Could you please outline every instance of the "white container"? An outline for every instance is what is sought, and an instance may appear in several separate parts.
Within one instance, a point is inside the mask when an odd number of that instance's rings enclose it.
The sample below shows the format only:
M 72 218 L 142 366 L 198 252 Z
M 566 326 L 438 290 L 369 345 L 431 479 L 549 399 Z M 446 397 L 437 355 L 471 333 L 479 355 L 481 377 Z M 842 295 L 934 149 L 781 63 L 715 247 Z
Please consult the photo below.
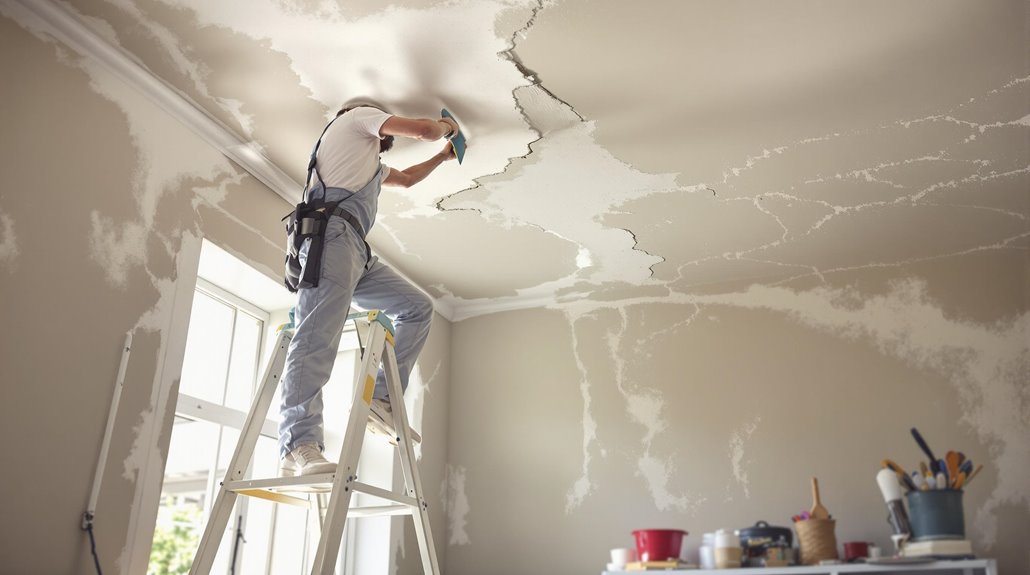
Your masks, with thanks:
M 709 545 L 702 545 L 699 550 L 699 562 L 701 569 L 715 569 L 715 564 L 714 547 Z
M 736 532 L 730 529 L 720 529 L 715 534 L 715 541 L 714 548 L 728 548 L 739 547 L 741 546 L 740 539 Z
M 616 548 L 610 550 L 611 560 L 611 564 L 618 565 L 616 566 L 624 567 L 627 563 L 636 561 L 636 548 Z

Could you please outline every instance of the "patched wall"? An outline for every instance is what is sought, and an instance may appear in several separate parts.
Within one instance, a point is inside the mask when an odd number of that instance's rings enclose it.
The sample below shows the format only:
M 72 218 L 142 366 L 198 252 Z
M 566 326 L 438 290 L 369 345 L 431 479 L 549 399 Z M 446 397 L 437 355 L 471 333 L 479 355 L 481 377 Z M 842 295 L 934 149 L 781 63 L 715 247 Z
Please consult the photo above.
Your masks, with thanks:
M 985 468 L 966 491 L 967 530 L 978 554 L 998 558 L 1003 572 L 1024 572 L 1030 564 L 1022 536 L 1030 526 L 1030 493 L 1023 478 L 1030 472 L 1030 414 L 1027 410 L 1030 334 L 1025 255 L 977 255 L 930 265 L 847 273 L 820 287 L 757 287 L 722 295 L 643 298 L 610 303 L 584 302 L 543 310 L 502 313 L 465 320 L 454 325 L 452 414 L 449 463 L 462 470 L 464 509 L 452 510 L 448 573 L 479 573 L 486 564 L 496 573 L 581 573 L 603 568 L 608 548 L 631 545 L 631 529 L 662 527 L 687 529 L 695 558 L 702 532 L 750 526 L 759 520 L 790 527 L 790 516 L 811 507 L 808 477 L 819 476 L 825 503 L 837 520 L 837 541 L 868 540 L 891 549 L 885 511 L 874 477 L 885 456 L 911 468 L 922 455 L 908 431 L 918 426 L 936 451 L 959 450 Z
M 0 69 L 5 79 L 0 102 L 0 280 L 4 323 L 10 327 L 0 337 L 0 424 L 9 441 L 7 473 L 0 483 L 9 495 L 0 545 L 4 573 L 93 573 L 87 535 L 78 528 L 87 502 L 126 331 L 132 331 L 134 340 L 97 511 L 96 534 L 99 557 L 105 573 L 145 573 L 168 443 L 201 240 L 206 237 L 273 278 L 279 276 L 283 259 L 280 217 L 289 210 L 287 203 L 99 63 L 75 53 L 38 26 L 18 24 L 5 4 L 0 12 Z M 416 411 L 425 428 L 426 448 L 440 463 L 424 472 L 434 507 L 443 508 L 435 491 L 442 482 L 449 335 L 447 320 L 438 315 L 430 345 L 419 364 L 428 385 Z M 398 546 L 398 554 L 417 555 L 413 536 Z

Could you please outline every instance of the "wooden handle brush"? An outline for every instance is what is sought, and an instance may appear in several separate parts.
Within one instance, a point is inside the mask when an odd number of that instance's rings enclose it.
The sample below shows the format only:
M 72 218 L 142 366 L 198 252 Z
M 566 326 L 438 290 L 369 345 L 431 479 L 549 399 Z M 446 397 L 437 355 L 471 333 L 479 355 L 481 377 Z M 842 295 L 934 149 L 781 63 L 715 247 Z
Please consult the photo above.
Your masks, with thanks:
M 813 506 L 810 512 L 811 518 L 816 519 L 829 519 L 830 515 L 826 507 L 822 505 L 820 497 L 818 482 L 817 478 L 813 477 L 811 483 L 812 481 Z

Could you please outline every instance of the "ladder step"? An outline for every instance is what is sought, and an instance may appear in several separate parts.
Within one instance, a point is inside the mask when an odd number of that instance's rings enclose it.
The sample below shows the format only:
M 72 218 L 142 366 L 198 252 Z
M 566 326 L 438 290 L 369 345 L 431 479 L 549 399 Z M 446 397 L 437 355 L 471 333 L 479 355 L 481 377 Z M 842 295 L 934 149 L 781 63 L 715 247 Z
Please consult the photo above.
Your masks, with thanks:
M 240 489 L 236 491 L 238 494 L 267 500 L 277 503 L 291 505 L 305 508 L 310 507 L 310 502 L 308 499 L 295 497 L 278 492 L 265 489 Z
M 239 492 L 246 489 L 259 489 L 283 492 L 312 493 L 322 493 L 331 492 L 336 473 L 326 473 L 301 476 L 243 480 L 225 482 L 224 486 L 227 491 Z
M 411 515 L 414 509 L 411 505 L 403 504 L 395 504 L 397 505 L 354 507 L 350 508 L 348 512 L 348 518 L 357 518 L 385 516 Z M 243 495 L 267 500 L 277 503 L 306 508 L 310 508 L 311 502 L 307 499 L 295 497 L 278 492 L 265 489 L 240 489 L 235 492 Z
M 285 495 L 287 493 L 327 493 L 332 491 L 335 474 L 317 474 L 305 476 L 233 481 L 224 483 L 224 488 L 229 491 L 297 506 L 301 500 L 307 505 L 307 500 Z M 405 494 L 398 493 L 359 482 L 353 482 L 351 486 L 352 490 L 408 507 L 415 507 L 419 505 L 416 499 Z
M 391 505 L 389 506 L 353 507 L 348 510 L 347 518 L 364 517 L 390 516 L 405 515 L 411 515 L 413 512 L 413 507 L 406 505 Z

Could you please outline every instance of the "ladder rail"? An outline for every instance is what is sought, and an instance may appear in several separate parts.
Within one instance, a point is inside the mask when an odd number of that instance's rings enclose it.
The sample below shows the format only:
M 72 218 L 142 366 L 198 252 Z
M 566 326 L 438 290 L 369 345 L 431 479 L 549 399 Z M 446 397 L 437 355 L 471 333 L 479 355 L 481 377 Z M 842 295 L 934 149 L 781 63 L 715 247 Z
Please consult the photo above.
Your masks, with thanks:
M 412 515 L 424 569 L 427 575 L 439 575 L 440 571 L 431 531 L 427 504 L 416 459 L 393 342 L 393 329 L 388 319 L 379 312 L 370 312 L 365 320 L 356 321 L 362 360 L 355 364 L 355 380 L 352 403 L 336 473 L 266 479 L 245 479 L 260 433 L 285 367 L 286 355 L 292 336 L 290 330 L 282 330 L 242 429 L 233 455 L 212 506 L 190 575 L 207 575 L 210 571 L 238 496 L 243 495 L 308 508 L 312 519 L 311 535 L 318 538 L 317 549 L 310 567 L 312 575 L 333 575 L 339 556 L 344 528 L 349 518 L 389 515 Z M 391 411 L 405 484 L 403 492 L 389 490 L 358 482 L 357 471 L 365 435 L 368 429 L 376 378 L 381 365 L 384 370 L 391 399 Z M 389 502 L 385 505 L 350 507 L 354 492 L 364 493 Z M 307 499 L 286 494 L 306 492 Z
M 352 483 L 357 480 L 357 466 L 362 448 L 370 411 L 376 376 L 383 359 L 383 350 L 386 345 L 385 329 L 379 323 L 372 323 L 362 358 L 362 368 L 354 388 L 350 414 L 342 445 L 332 491 L 322 528 L 322 532 L 312 567 L 312 575 L 333 575 L 351 498 L 353 494 Z
M 429 518 L 428 507 L 413 447 L 399 371 L 394 346 L 387 346 L 386 352 L 385 373 L 391 398 L 400 398 L 396 401 L 391 401 L 394 423 L 394 429 L 398 431 L 398 447 L 406 489 L 417 501 L 416 512 L 412 515 L 424 570 L 434 575 L 439 575 L 440 571 Z

